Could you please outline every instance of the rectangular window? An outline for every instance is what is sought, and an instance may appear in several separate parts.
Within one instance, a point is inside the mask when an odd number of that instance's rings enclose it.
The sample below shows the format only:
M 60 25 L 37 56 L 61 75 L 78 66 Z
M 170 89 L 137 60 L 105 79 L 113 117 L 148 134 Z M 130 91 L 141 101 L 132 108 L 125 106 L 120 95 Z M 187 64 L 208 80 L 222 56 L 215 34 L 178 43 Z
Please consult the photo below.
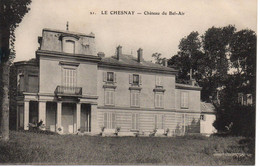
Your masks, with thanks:
M 181 92 L 181 108 L 188 109 L 189 107 L 189 97 L 188 92 Z
M 18 83 L 17 81 L 18 85 L 19 92 L 24 92 L 25 90 L 25 82 L 24 75 L 19 75 L 18 78 Z
M 155 79 L 156 77 L 155 81 L 156 80 L 155 82 L 157 83 L 155 83 L 156 87 L 162 87 L 163 85 L 163 78 L 160 76 L 156 76 Z
M 115 113 L 107 112 L 108 113 L 104 113 L 104 127 L 108 129 L 115 129 L 116 127 L 116 117 Z
M 63 86 L 68 87 L 76 87 L 76 71 L 75 69 L 65 68 L 63 70 Z
M 140 91 L 131 91 L 131 102 L 130 102 L 132 107 L 140 107 Z
M 70 40 L 66 40 L 63 47 L 63 51 L 67 53 L 73 53 L 74 55 L 75 51 L 75 42 Z
M 164 107 L 163 103 L 164 105 L 163 100 L 163 94 L 161 91 L 160 93 L 158 92 L 156 93 L 155 94 L 155 107 L 158 108 L 162 108 Z
M 105 72 L 104 70 L 103 75 L 103 82 L 111 82 L 115 83 L 116 81 L 116 73 L 114 72 Z
M 36 75 L 29 75 L 28 78 L 28 86 L 29 92 L 33 92 L 34 93 L 38 92 L 38 76 Z
M 138 74 L 129 74 L 129 83 L 133 85 L 138 85 L 136 86 L 142 85 L 142 76 Z
M 139 85 L 139 75 L 135 74 L 133 74 L 133 84 Z
M 105 105 L 114 105 L 114 97 L 115 99 L 114 94 L 115 93 L 114 90 L 105 90 Z
M 107 72 L 107 81 L 110 82 L 114 82 L 114 73 L 112 72 Z
M 155 116 L 155 121 L 154 119 L 155 124 L 153 125 L 155 125 L 155 129 L 164 129 L 164 115 L 162 114 L 158 114 L 156 115 Z
M 133 113 L 132 116 L 132 129 L 135 130 L 139 129 L 139 114 L 135 113 Z

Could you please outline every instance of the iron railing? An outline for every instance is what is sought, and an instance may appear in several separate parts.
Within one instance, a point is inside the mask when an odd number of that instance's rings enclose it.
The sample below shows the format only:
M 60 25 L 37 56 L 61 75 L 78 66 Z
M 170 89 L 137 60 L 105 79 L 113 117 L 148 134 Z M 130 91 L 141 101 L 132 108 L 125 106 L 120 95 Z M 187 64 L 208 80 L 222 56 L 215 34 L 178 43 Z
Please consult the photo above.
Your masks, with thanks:
M 61 86 L 57 86 L 56 91 L 55 89 L 55 94 L 64 95 L 82 95 L 82 87 L 71 87 Z

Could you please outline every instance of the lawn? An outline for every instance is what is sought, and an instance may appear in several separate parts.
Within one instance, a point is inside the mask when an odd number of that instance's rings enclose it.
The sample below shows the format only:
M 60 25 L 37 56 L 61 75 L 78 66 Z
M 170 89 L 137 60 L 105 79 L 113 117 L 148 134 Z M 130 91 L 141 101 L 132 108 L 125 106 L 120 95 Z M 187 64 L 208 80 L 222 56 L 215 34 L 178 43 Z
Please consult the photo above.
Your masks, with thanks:
M 132 165 L 136 164 L 142 165 L 146 164 L 151 165 L 221 165 L 254 165 L 254 156 L 250 157 L 242 157 L 238 158 L 232 157 L 218 157 L 212 155 L 216 152 L 223 153 L 253 153 L 254 149 L 254 144 L 253 140 L 249 140 L 242 137 L 210 137 L 194 136 L 172 137 L 111 137 L 89 136 L 67 135 L 43 134 L 39 134 L 32 132 L 24 132 L 10 131 L 10 141 L 6 143 L 0 143 L 0 164 L 74 164 L 111 164 Z

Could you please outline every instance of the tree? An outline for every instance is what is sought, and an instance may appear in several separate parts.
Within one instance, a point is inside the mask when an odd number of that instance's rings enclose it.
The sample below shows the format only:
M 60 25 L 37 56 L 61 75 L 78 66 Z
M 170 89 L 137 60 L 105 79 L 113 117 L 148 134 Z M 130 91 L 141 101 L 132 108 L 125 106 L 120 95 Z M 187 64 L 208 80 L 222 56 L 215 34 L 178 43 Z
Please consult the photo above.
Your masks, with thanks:
M 256 97 L 255 93 L 256 91 L 256 33 L 251 30 L 249 30 L 245 29 L 247 30 L 242 30 L 237 32 L 234 34 L 230 44 L 230 52 L 232 53 L 230 57 L 231 65 L 235 69 L 235 74 L 239 77 L 243 85 L 242 84 L 241 89 L 240 91 L 244 93 L 249 93 L 253 95 L 253 98 L 255 101 Z
M 210 27 L 201 37 L 198 32 L 191 32 L 188 36 L 181 39 L 179 46 L 179 52 L 170 59 L 169 65 L 174 65 L 179 71 L 178 80 L 188 80 L 191 72 L 193 77 L 197 81 L 202 88 L 202 99 L 205 100 L 209 99 L 209 96 L 216 96 L 216 88 L 221 87 L 223 82 L 227 76 L 228 68 L 229 66 L 227 56 L 229 52 L 229 43 L 233 34 L 235 30 L 235 26 L 227 26 L 222 28 Z M 190 73 L 190 69 L 192 70 Z
M 9 141 L 9 74 L 10 66 L 14 57 L 15 53 L 14 46 L 15 37 L 14 30 L 22 20 L 23 16 L 31 9 L 28 7 L 32 0 L 0 0 L 0 86 L 0 107 L 1 113 L 0 120 L 1 118 L 0 125 L 0 139 L 4 141 Z
M 192 75 L 197 81 L 202 77 L 198 75 L 201 74 L 197 71 L 200 69 L 200 62 L 203 57 L 203 54 L 201 50 L 201 40 L 198 32 L 191 32 L 188 36 L 181 39 L 179 46 L 178 46 L 180 51 L 169 60 L 169 65 L 172 65 L 179 70 L 178 78 L 178 82 L 183 82 L 184 80 L 188 80 L 191 75 Z
M 153 52 L 152 56 L 155 60 L 155 63 L 158 64 L 162 65 L 163 63 L 163 59 L 165 59 L 161 57 L 161 53 L 156 53 L 158 52 L 154 53 Z
M 178 53 L 170 59 L 169 64 L 178 69 L 179 73 L 178 79 L 189 80 L 189 69 L 192 69 L 193 76 L 202 88 L 201 95 L 202 100 L 209 100 L 210 95 L 217 106 L 217 118 L 214 125 L 219 131 L 225 131 L 227 126 L 232 124 L 231 133 L 237 135 L 254 136 L 255 120 L 255 110 L 256 74 L 256 35 L 254 31 L 245 29 L 237 32 L 234 26 L 229 25 L 225 27 L 211 27 L 201 36 L 196 32 L 191 32 L 188 36 L 181 39 Z M 238 93 L 253 95 L 253 105 L 243 106 L 238 103 Z

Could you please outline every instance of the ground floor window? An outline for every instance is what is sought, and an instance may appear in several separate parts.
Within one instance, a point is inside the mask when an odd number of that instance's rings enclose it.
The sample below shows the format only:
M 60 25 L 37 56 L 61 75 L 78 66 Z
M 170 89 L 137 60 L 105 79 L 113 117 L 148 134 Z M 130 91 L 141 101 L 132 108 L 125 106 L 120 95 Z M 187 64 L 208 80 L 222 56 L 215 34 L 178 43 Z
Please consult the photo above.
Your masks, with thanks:
M 162 114 L 156 114 L 154 118 L 155 129 L 164 129 L 164 115 Z
M 115 113 L 109 112 L 105 113 L 104 114 L 104 127 L 108 129 L 115 129 L 116 127 L 116 117 Z

